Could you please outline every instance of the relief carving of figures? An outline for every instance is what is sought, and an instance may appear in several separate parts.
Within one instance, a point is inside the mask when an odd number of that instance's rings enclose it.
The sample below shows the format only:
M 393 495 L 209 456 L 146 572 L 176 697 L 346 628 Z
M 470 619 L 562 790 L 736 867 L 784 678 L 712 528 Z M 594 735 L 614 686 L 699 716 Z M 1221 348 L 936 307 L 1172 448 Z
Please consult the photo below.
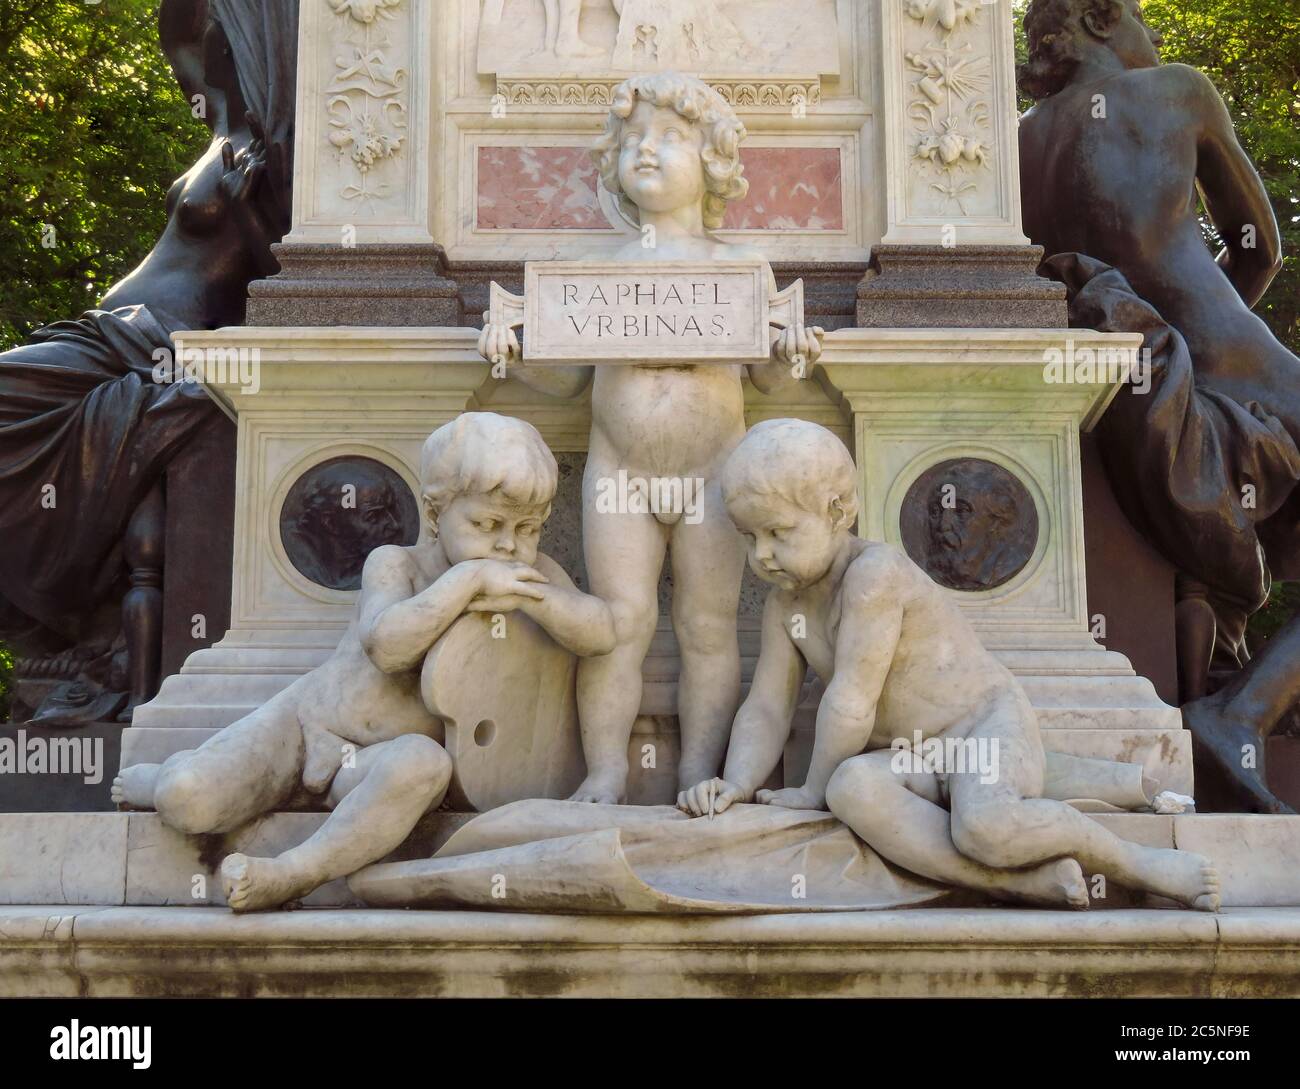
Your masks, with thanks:
M 716 0 L 612 0 L 622 17 L 613 59 L 615 67 L 633 69 L 672 67 L 689 69 L 732 64 L 746 59 L 752 52 L 742 33 L 722 11 Z
M 512 104 L 609 105 L 611 89 L 630 73 L 676 70 L 707 77 L 733 105 L 787 107 L 798 97 L 809 103 L 819 97 L 821 77 L 839 75 L 839 30 L 836 0 L 810 0 L 793 11 L 785 0 L 483 0 L 479 29 L 479 73 L 497 76 L 498 89 Z M 770 79 L 774 72 L 795 78 Z

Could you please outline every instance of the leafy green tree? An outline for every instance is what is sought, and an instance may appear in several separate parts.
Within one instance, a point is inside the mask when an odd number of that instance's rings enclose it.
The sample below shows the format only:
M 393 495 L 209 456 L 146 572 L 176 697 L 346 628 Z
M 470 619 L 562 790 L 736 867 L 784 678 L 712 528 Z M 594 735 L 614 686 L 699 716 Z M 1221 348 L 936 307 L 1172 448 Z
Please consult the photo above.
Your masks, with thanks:
M 76 316 L 92 305 L 148 252 L 166 223 L 166 190 L 207 145 L 211 136 L 178 87 L 157 38 L 157 0 L 1 0 L 0 11 L 0 267 L 0 350 L 16 344 L 39 325 Z

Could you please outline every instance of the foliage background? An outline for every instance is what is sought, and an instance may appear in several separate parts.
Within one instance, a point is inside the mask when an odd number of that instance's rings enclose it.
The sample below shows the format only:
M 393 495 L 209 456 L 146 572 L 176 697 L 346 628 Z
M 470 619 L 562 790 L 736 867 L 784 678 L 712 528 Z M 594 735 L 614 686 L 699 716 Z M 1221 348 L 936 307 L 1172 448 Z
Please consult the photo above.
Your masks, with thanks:
M 0 643 L 0 724 L 8 720 L 14 665 L 13 655 L 4 645 Z
M 192 113 L 158 44 L 156 0 L 0 0 L 0 350 L 13 346 L 39 325 L 76 316 L 90 307 L 149 251 L 166 222 L 165 197 L 170 184 L 206 147 L 211 133 Z M 54 226 L 56 246 L 41 245 L 44 224 Z
M 1185 63 L 1206 72 L 1224 96 L 1244 147 L 1251 154 L 1267 186 L 1283 235 L 1284 269 L 1256 311 L 1292 351 L 1300 354 L 1300 4 L 1295 0 L 1149 0 L 1144 9 L 1147 19 L 1165 36 L 1164 59 Z

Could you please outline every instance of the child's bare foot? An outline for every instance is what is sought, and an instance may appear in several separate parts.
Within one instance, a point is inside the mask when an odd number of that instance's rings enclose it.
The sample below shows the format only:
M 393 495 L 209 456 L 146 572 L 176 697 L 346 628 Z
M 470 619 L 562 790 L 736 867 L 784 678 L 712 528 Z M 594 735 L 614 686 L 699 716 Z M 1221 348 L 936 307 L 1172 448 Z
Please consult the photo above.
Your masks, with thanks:
M 1138 883 L 1145 890 L 1177 901 L 1196 910 L 1215 912 L 1220 908 L 1220 881 L 1215 867 L 1209 859 L 1196 853 L 1174 849 L 1146 848 L 1141 853 Z
M 1081 866 L 1071 857 L 1041 864 L 1024 871 L 1012 871 L 1000 891 L 996 894 L 1020 902 L 1041 906 L 1064 907 L 1085 910 L 1090 906 L 1088 890 Z
M 235 853 L 226 857 L 221 866 L 220 873 L 227 902 L 233 911 L 242 913 L 277 908 L 310 892 L 315 886 L 295 872 L 290 872 L 278 859 L 253 857 Z
M 110 795 L 112 802 L 119 807 L 127 809 L 148 810 L 154 809 L 154 796 L 156 780 L 161 769 L 161 764 L 146 763 L 134 765 L 123 769 L 115 778 L 111 786 Z
M 601 804 L 622 804 L 626 791 L 626 774 L 618 775 L 591 773 L 568 800 Z

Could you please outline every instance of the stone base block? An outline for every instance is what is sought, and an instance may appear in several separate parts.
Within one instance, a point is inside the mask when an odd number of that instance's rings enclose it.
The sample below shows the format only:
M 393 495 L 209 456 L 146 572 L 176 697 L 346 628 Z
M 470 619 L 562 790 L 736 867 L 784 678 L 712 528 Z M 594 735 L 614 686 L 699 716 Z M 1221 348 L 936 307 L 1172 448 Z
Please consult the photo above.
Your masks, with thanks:
M 0 903 L 42 903 L 64 905 L 113 905 L 126 903 L 126 870 L 129 823 L 124 813 L 28 813 L 0 815 Z
M 220 908 L 57 908 L 40 906 L 0 908 L 0 996 L 614 997 L 1300 997 L 1300 909 L 1239 909 L 1211 915 L 1183 911 L 1137 910 L 1085 913 L 1000 909 L 945 909 L 724 918 L 580 917 L 521 914 L 384 910 L 304 911 L 237 917 Z
M 461 303 L 456 283 L 447 277 L 445 250 L 435 244 L 371 244 L 347 246 L 342 238 L 339 245 L 309 244 L 277 244 L 272 250 L 282 268 L 276 276 L 250 284 L 246 325 L 267 327 L 374 326 L 436 327 L 461 325 Z
M 234 851 L 263 857 L 275 856 L 307 840 L 327 818 L 325 812 L 285 812 L 270 814 L 229 835 L 189 836 L 166 827 L 156 813 L 36 814 L 0 815 L 0 904 L 42 903 L 67 905 L 226 906 L 217 870 L 223 858 Z M 430 856 L 472 815 L 440 812 L 428 815 L 388 861 L 401 861 Z M 318 889 L 303 901 L 307 907 L 335 907 L 359 904 L 341 879 Z
M 1065 287 L 1035 274 L 1043 255 L 1042 247 L 881 245 L 874 248 L 871 264 L 858 290 L 857 323 L 860 327 L 895 328 L 1022 328 L 1055 329 L 1068 327 Z
M 327 819 L 324 812 L 272 813 L 227 836 L 186 836 L 164 826 L 156 813 L 78 814 L 0 814 L 0 904 L 41 904 L 71 906 L 224 906 L 217 870 L 225 855 L 237 851 L 259 856 L 273 856 L 304 842 Z M 1268 817 L 1253 815 L 1210 815 L 1094 814 L 1093 818 L 1122 838 L 1154 847 L 1177 847 L 1207 855 L 1219 868 L 1225 907 L 1300 907 L 1300 817 Z M 386 860 L 399 861 L 431 856 L 472 814 L 441 812 L 428 815 L 403 845 Z M 304 900 L 308 907 L 342 907 L 356 904 L 343 881 L 335 881 Z M 1119 889 L 1094 905 L 1103 909 L 1155 903 Z
M 1157 791 L 1171 791 L 1195 798 L 1191 741 L 1191 734 L 1184 730 L 1106 730 L 1065 728 L 1042 730 L 1044 749 L 1074 756 L 1141 764 L 1147 774 L 1157 785 Z

